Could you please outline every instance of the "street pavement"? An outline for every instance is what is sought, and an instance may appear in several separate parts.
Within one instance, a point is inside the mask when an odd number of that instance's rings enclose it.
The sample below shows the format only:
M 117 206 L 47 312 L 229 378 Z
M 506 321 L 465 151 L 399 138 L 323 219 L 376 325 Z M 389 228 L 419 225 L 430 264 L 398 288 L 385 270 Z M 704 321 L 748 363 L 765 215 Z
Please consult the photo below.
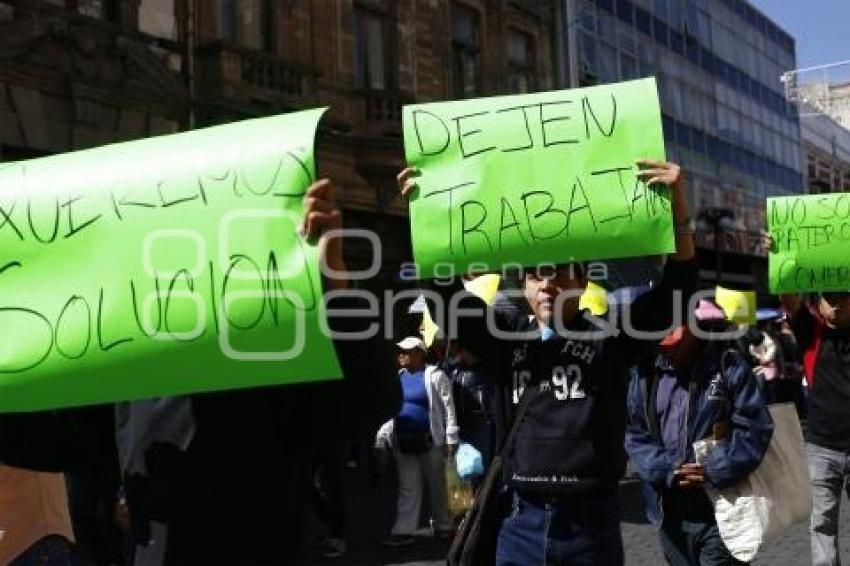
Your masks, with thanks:
M 627 566 L 660 565 L 665 563 L 656 531 L 646 521 L 642 513 L 638 483 L 634 481 L 624 481 L 621 485 L 621 525 Z M 792 527 L 778 539 L 767 544 L 752 563 L 757 566 L 802 566 L 811 564 L 808 525 L 801 523 Z M 842 505 L 839 536 L 841 551 L 845 562 L 850 561 L 850 502 L 845 495 Z
M 367 466 L 347 470 L 347 508 L 350 554 L 337 560 L 315 561 L 319 564 L 339 564 L 357 566 L 435 566 L 443 564 L 449 541 L 432 538 L 427 528 L 423 528 L 414 546 L 401 549 L 388 549 L 381 547 L 380 540 L 388 534 L 394 516 L 395 496 L 395 481 L 391 464 L 381 482 L 376 484 Z M 638 481 L 626 480 L 621 483 L 621 522 L 627 566 L 653 566 L 665 564 L 655 529 L 646 522 L 643 514 Z M 802 566 L 810 564 L 808 524 L 798 524 L 790 529 L 780 538 L 766 545 L 753 564 L 757 566 Z M 842 505 L 839 534 L 841 550 L 845 562 L 850 561 L 850 503 L 845 496 Z

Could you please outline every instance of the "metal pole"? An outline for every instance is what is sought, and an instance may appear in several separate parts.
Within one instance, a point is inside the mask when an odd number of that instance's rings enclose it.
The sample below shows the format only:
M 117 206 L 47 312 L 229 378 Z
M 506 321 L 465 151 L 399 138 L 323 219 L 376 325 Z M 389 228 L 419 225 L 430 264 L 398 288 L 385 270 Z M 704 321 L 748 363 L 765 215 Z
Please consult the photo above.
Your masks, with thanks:
M 723 231 L 718 218 L 714 225 L 715 240 L 716 268 L 716 281 L 717 285 L 721 285 L 722 279 L 722 254 L 723 242 L 721 236 Z
M 576 0 L 562 0 L 566 5 L 565 24 L 564 22 L 562 33 L 566 34 L 567 61 L 569 62 L 568 74 L 569 78 L 569 88 L 575 88 L 579 87 L 579 68 L 578 41 L 576 25 L 579 15 Z
M 186 12 L 185 33 L 186 45 L 186 74 L 188 94 L 188 129 L 191 130 L 195 129 L 196 122 L 195 111 L 195 28 L 194 24 L 195 12 L 195 0 L 185 0 Z
M 566 43 L 564 35 L 565 33 L 565 24 L 566 20 L 564 16 L 565 4 L 565 0 L 557 0 L 554 4 L 553 33 L 553 40 L 552 44 L 555 52 L 553 59 L 555 67 L 555 71 L 554 75 L 555 81 L 555 88 L 563 88 L 567 86 L 566 81 L 566 59 L 565 55 Z

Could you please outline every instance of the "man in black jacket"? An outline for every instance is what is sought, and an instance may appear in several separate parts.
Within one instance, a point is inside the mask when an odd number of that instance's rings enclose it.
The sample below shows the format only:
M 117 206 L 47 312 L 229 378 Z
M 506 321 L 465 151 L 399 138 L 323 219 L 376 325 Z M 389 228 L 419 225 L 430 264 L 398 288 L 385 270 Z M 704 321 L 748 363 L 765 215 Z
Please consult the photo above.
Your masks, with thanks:
M 840 563 L 838 539 L 838 526 L 843 489 L 850 495 L 850 421 L 847 417 L 850 404 L 850 292 L 823 293 L 811 306 L 805 304 L 800 295 L 781 295 L 783 308 L 790 318 L 792 330 L 802 351 L 808 385 L 808 396 L 806 442 L 807 460 L 812 484 L 811 549 L 813 566 L 826 566 Z
M 309 504 L 312 450 L 323 443 L 339 438 L 370 433 L 398 410 L 399 394 L 397 383 L 384 378 L 392 373 L 390 356 L 381 341 L 334 341 L 345 380 L 305 385 L 269 387 L 120 403 L 116 411 L 118 449 L 124 475 L 136 549 L 135 564 L 304 564 L 307 550 L 306 511 Z M 89 408 L 18 415 L 0 415 L 0 462 L 20 467 L 47 470 L 66 470 L 79 463 L 92 439 L 103 431 L 88 419 Z M 342 227 L 342 220 L 331 182 L 323 179 L 310 186 L 305 195 L 305 237 L 319 240 L 320 253 L 335 272 L 345 272 L 341 239 L 323 237 L 326 231 Z M 368 328 L 368 319 L 333 317 L 331 309 L 365 307 L 350 295 L 327 302 L 330 329 L 349 333 Z M 323 279 L 325 292 L 348 288 L 347 279 Z M 378 367 L 385 360 L 388 368 Z
M 625 471 L 624 437 L 626 414 L 627 368 L 652 351 L 652 343 L 624 331 L 602 337 L 585 334 L 600 330 L 583 315 L 577 299 L 588 283 L 582 265 L 568 264 L 524 271 L 523 292 L 533 316 L 501 322 L 501 327 L 517 332 L 531 332 L 534 336 L 501 341 L 480 320 L 467 316 L 458 319 L 456 340 L 492 366 L 492 373 L 513 384 L 515 405 L 526 395 L 533 395 L 515 441 L 505 454 L 506 482 L 513 495 L 513 508 L 500 530 L 496 561 L 500 565 L 567 564 L 623 564 L 617 497 L 618 480 Z M 640 161 L 640 177 L 648 182 L 671 186 L 674 222 L 676 229 L 676 254 L 666 265 L 662 281 L 631 304 L 632 328 L 654 332 L 669 327 L 677 298 L 686 302 L 696 282 L 693 235 L 679 166 L 671 163 Z M 400 189 L 404 195 L 415 189 L 411 168 L 398 175 Z M 459 308 L 483 307 L 480 300 L 469 295 L 460 301 Z

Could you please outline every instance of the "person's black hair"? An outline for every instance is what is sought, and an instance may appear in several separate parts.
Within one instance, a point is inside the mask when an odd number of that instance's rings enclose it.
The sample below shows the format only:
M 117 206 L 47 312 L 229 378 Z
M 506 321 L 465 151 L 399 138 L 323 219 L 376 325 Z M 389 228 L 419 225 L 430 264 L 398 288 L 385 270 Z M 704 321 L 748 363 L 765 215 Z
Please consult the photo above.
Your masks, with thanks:
M 587 266 L 585 261 L 569 261 L 568 262 L 556 263 L 555 262 L 539 264 L 535 266 L 528 266 L 521 269 L 519 273 L 520 280 L 524 279 L 527 273 L 535 272 L 538 269 L 543 266 L 565 266 L 569 265 L 574 271 L 574 275 L 579 278 L 583 278 L 587 277 Z
M 745 336 L 745 338 L 748 344 L 752 345 L 757 346 L 763 343 L 764 339 L 764 333 L 759 329 L 752 326 L 747 329 Z

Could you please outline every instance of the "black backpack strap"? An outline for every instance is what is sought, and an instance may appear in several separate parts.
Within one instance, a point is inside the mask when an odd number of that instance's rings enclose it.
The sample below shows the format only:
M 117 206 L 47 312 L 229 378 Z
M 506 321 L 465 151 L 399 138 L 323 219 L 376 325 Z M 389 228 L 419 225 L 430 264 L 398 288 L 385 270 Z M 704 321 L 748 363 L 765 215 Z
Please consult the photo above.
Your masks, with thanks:
M 512 420 L 511 426 L 500 447 L 499 453 L 504 453 L 512 445 L 519 428 L 527 413 L 528 409 L 535 394 L 535 383 L 530 383 L 526 386 L 520 399 L 519 404 Z
M 728 370 L 732 367 L 739 364 L 744 361 L 744 357 L 741 352 L 733 348 L 729 348 L 722 352 L 720 362 L 720 374 L 725 383 L 728 378 Z
M 644 395 L 645 405 L 644 409 L 646 421 L 652 438 L 656 439 L 660 439 L 660 426 L 659 424 L 656 403 L 659 381 L 655 372 L 654 368 L 656 357 L 651 357 L 638 364 L 636 368 L 640 375 Z
M 648 383 L 648 391 L 646 403 L 646 416 L 650 434 L 655 439 L 661 438 L 657 407 L 657 397 L 659 380 L 653 371 L 649 371 L 645 378 Z

